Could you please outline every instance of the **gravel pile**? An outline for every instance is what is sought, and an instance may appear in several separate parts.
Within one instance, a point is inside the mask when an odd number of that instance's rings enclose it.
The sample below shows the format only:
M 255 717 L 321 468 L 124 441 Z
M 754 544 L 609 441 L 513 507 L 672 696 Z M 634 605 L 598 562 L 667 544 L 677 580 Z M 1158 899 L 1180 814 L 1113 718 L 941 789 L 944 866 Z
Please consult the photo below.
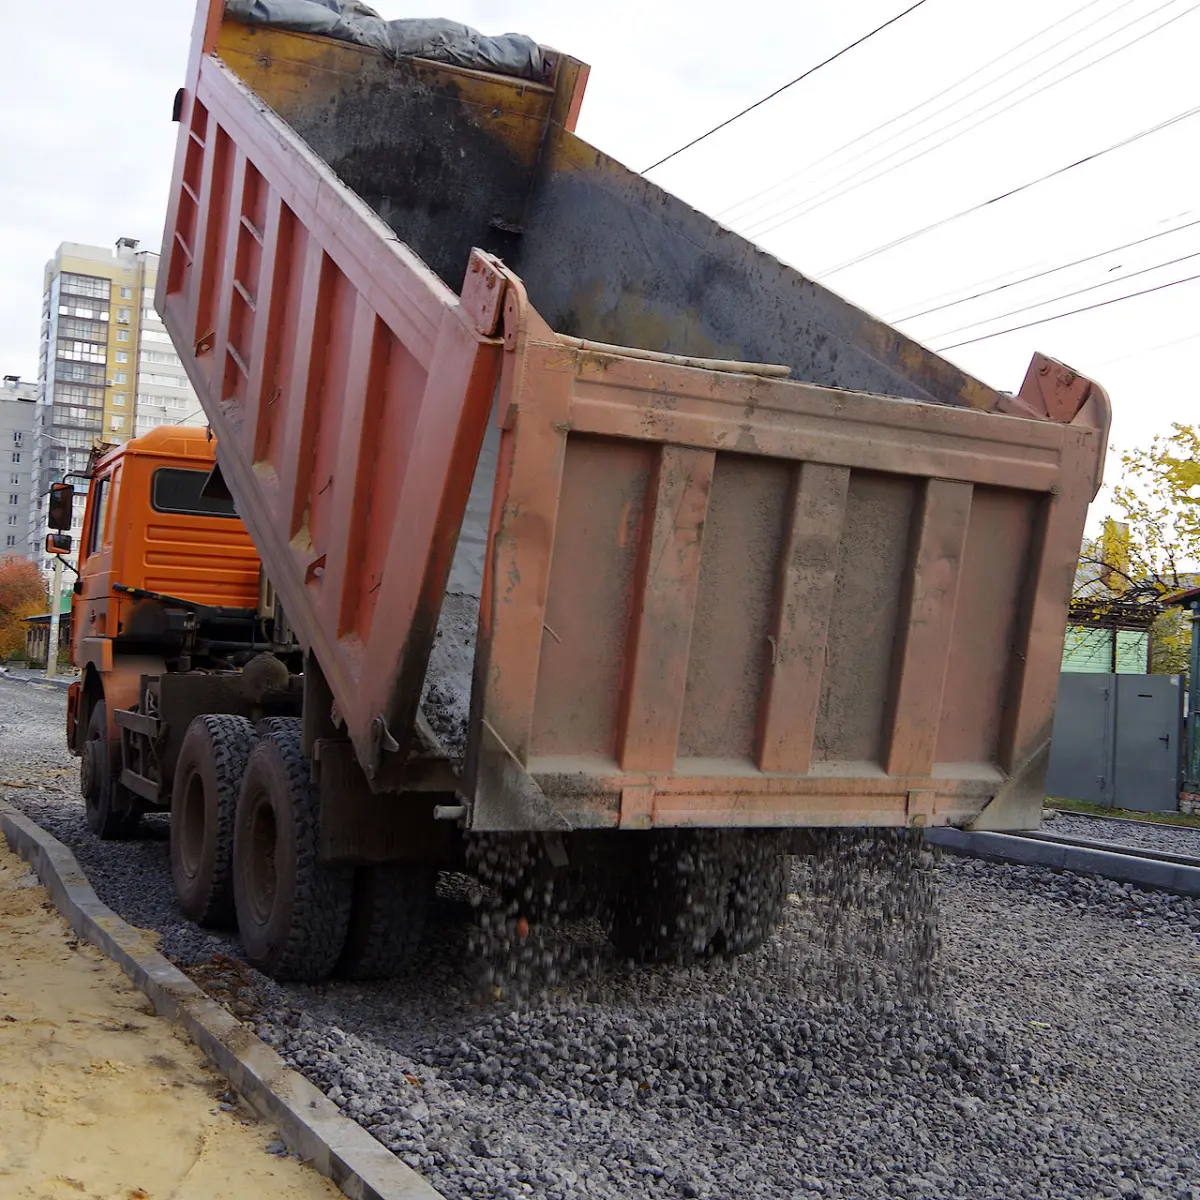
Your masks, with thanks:
M 1109 820 L 1086 815 L 1059 811 L 1053 819 L 1044 825 L 1047 833 L 1115 843 L 1119 845 L 1192 856 L 1200 858 L 1200 829 L 1147 822 Z
M 279 987 L 239 964 L 209 963 L 196 974 L 234 1002 L 267 1041 L 449 1198 L 772 1197 L 1004 1198 L 1123 1197 L 1129 1200 L 1200 1200 L 1200 1122 L 1194 1084 L 1200 1065 L 1200 903 L 1095 879 L 947 858 L 935 868 L 908 844 L 894 844 L 877 870 L 855 871 L 831 865 L 864 850 L 850 838 L 842 855 L 795 865 L 783 929 L 759 952 L 736 960 L 686 968 L 635 968 L 616 961 L 587 922 L 558 930 L 588 969 L 567 972 L 517 1010 L 480 1000 L 468 952 L 475 927 L 462 891 L 447 889 L 434 910 L 426 949 L 409 978 L 386 984 Z M 166 953 L 193 965 L 218 951 L 236 960 L 236 943 L 190 928 L 173 908 L 163 836 L 127 845 L 100 845 L 85 832 L 72 762 L 61 747 L 62 694 L 0 681 L 0 792 L 71 845 L 102 899 L 136 923 L 160 932 Z M 928 960 L 941 940 L 943 971 L 926 980 L 914 964 Z M 940 893 L 937 927 L 926 919 L 922 888 Z M 891 871 L 907 880 L 899 892 L 883 878 Z

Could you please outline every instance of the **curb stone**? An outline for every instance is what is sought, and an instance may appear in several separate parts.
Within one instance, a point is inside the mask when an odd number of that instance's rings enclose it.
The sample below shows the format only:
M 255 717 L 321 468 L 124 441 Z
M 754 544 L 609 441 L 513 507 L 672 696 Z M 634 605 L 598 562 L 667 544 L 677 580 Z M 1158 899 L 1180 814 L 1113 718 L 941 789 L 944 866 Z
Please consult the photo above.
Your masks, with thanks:
M 29 862 L 58 909 L 77 934 L 109 956 L 148 997 L 159 1014 L 178 1023 L 260 1117 L 275 1125 L 288 1148 L 333 1182 L 351 1200 L 442 1200 L 442 1195 L 355 1122 L 346 1117 L 319 1089 L 285 1064 L 281 1057 L 163 956 L 146 933 L 130 925 L 101 903 L 69 849 L 7 803 L 0 799 L 0 829 L 12 850 Z
M 991 832 L 969 832 L 950 827 L 937 827 L 926 831 L 926 840 L 948 852 L 993 861 L 1006 862 L 1093 875 L 1146 888 L 1165 891 L 1185 896 L 1200 896 L 1200 867 L 1142 857 L 1134 853 L 1124 853 L 1040 840 L 1034 837 Z
M 69 678 L 55 677 L 13 675 L 7 671 L 1 671 L 0 676 L 0 682 L 5 680 L 25 684 L 56 687 L 66 691 L 74 680 Z

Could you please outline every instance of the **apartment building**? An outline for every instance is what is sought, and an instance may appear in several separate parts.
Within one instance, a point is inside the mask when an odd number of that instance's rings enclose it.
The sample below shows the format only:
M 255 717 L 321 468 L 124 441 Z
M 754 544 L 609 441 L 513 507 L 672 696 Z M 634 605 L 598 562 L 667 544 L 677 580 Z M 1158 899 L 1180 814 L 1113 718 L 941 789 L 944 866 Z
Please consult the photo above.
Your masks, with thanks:
M 114 249 L 64 241 L 45 268 L 33 458 L 37 466 L 29 485 L 31 499 L 26 537 L 29 556 L 49 567 L 42 550 L 46 529 L 46 496 L 51 482 L 86 472 L 92 449 L 99 444 L 118 443 L 159 424 L 187 422 L 200 416 L 200 406 L 153 304 L 159 255 L 139 248 L 137 239 L 119 238 Z M 72 536 L 78 541 L 83 505 L 77 502 Z M 86 487 L 81 479 L 73 479 L 81 498 Z
M 9 555 L 27 556 L 27 530 L 30 522 L 31 484 L 37 389 L 32 381 L 26 382 L 14 375 L 6 375 L 0 383 L 0 558 Z

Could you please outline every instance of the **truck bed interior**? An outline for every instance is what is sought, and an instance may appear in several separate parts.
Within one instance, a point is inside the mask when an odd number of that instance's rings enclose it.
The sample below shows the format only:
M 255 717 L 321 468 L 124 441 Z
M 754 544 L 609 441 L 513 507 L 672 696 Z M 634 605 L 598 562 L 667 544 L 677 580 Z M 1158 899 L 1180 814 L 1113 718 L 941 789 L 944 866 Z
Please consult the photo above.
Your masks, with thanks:
M 556 333 L 680 355 L 784 364 L 798 380 L 922 401 L 992 409 L 998 393 L 581 140 L 572 130 L 588 68 L 559 54 L 553 87 L 418 59 L 389 60 L 377 51 L 318 37 L 226 21 L 218 53 L 452 289 L 459 291 L 472 246 L 498 255 L 521 276 L 534 305 Z M 459 541 L 423 695 L 423 710 L 446 750 L 457 759 L 464 751 L 470 702 L 474 641 L 498 435 L 493 421 L 484 445 Z

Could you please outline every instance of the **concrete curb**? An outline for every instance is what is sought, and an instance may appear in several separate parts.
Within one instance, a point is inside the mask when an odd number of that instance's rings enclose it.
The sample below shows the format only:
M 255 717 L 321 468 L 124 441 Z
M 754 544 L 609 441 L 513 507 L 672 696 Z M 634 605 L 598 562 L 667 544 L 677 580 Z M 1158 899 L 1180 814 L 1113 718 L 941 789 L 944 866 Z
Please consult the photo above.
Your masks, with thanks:
M 179 1023 L 236 1090 L 259 1115 L 277 1127 L 286 1146 L 334 1183 L 351 1200 L 441 1200 L 440 1194 L 355 1122 L 341 1115 L 336 1105 L 300 1074 L 290 1069 L 277 1054 L 159 953 L 148 935 L 125 922 L 100 902 L 70 850 L 4 801 L 0 799 L 0 828 L 12 849 L 30 863 L 58 909 L 78 935 L 106 953 L 150 999 L 160 1014 Z
M 0 676 L 0 682 L 5 680 L 20 683 L 56 687 L 66 691 L 73 679 L 20 676 L 14 675 L 4 671 Z
M 1147 888 L 1188 896 L 1200 896 L 1200 868 L 1128 854 L 1045 841 L 1032 837 L 990 832 L 968 832 L 949 827 L 939 827 L 927 830 L 926 841 L 951 853 L 994 861 L 1094 875 Z

